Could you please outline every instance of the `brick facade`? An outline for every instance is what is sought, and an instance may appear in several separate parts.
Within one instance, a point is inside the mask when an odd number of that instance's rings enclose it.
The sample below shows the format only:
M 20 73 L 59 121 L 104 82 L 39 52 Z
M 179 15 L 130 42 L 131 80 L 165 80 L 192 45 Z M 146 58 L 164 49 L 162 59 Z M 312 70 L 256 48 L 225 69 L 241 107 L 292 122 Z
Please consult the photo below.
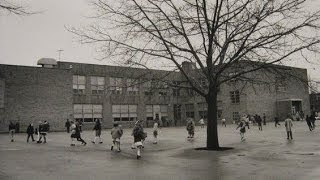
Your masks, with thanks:
M 9 121 L 20 122 L 20 129 L 24 132 L 29 122 L 36 124 L 40 121 L 47 120 L 51 126 L 51 130 L 59 130 L 63 129 L 65 120 L 69 115 L 73 113 L 72 108 L 72 75 L 70 71 L 66 70 L 18 66 L 4 65 L 0 65 L 1 76 L 4 80 L 4 108 L 0 108 L 1 120 L 0 131 L 7 131 L 8 127 Z
M 184 125 L 187 115 L 193 115 L 196 122 L 198 121 L 206 110 L 204 98 L 196 95 L 189 95 L 185 89 L 181 89 L 179 95 L 175 94 L 172 87 L 168 87 L 163 95 L 162 89 L 153 89 L 151 94 L 146 93 L 145 83 L 155 79 L 169 81 L 182 81 L 183 78 L 180 72 L 172 72 L 157 70 L 150 70 L 134 68 L 88 64 L 65 62 L 58 62 L 57 66 L 53 68 L 25 67 L 21 66 L 0 65 L 0 119 L 1 120 L 0 131 L 6 131 L 9 120 L 16 121 L 20 121 L 23 131 L 29 122 L 35 122 L 46 120 L 51 124 L 53 130 L 62 130 L 64 127 L 64 123 L 67 118 L 71 119 L 75 117 L 78 110 L 74 109 L 77 105 L 84 106 L 89 105 L 102 107 L 101 117 L 103 128 L 111 128 L 114 122 L 114 118 L 113 106 L 128 105 L 133 105 L 137 108 L 135 113 L 138 119 L 146 120 L 148 112 L 147 107 L 151 105 L 158 107 L 163 106 L 167 107 L 166 118 L 171 121 L 171 124 Z M 266 85 L 260 85 L 244 86 L 243 82 L 232 82 L 222 85 L 218 94 L 218 103 L 219 119 L 224 118 L 230 123 L 234 121 L 235 115 L 240 116 L 244 114 L 257 114 L 261 115 L 265 113 L 267 117 L 267 121 L 272 121 L 275 116 L 282 118 L 283 114 L 290 113 L 292 109 L 279 110 L 278 102 L 284 102 L 292 107 L 293 101 L 300 106 L 297 110 L 301 110 L 306 114 L 310 114 L 308 88 L 306 85 L 307 79 L 307 72 L 305 69 L 291 68 L 292 72 L 303 81 L 292 78 L 287 78 L 284 89 L 280 91 L 276 87 L 274 83 L 278 77 L 270 75 L 270 84 Z M 121 94 L 113 94 L 110 90 L 111 78 L 120 78 L 122 85 Z M 73 81 L 74 76 L 84 76 L 85 78 L 80 91 L 73 91 L 75 87 Z M 96 93 L 92 77 L 101 77 L 104 83 L 98 88 L 102 88 L 101 93 Z M 126 86 L 127 79 L 136 79 L 137 90 L 135 94 L 129 92 L 130 87 Z M 239 102 L 232 102 L 230 92 L 239 91 Z M 94 120 L 96 114 L 94 109 L 91 109 L 92 114 L 84 114 L 87 109 L 82 109 L 83 117 L 86 115 Z M 134 121 L 116 121 L 125 126 L 133 126 Z M 263 78 L 264 73 L 256 72 L 250 76 Z M 84 123 L 84 129 L 92 129 L 93 123 Z M 194 68 L 191 66 L 187 66 L 191 72 Z M 1 107 L 2 102 L 4 107 Z

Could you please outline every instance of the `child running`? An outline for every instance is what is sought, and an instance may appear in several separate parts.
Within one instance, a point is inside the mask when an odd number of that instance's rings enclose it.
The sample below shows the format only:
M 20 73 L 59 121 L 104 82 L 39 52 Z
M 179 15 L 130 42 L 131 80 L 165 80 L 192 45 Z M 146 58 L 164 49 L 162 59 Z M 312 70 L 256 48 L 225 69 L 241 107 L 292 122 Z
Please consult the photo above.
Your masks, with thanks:
M 142 142 L 144 138 L 144 134 L 145 134 L 143 130 L 142 126 L 139 120 L 138 120 L 135 125 L 133 129 L 132 136 L 133 134 L 134 140 L 134 144 L 137 150 L 137 159 L 140 159 L 141 157 L 141 150 L 143 145 Z
M 88 144 L 81 138 L 80 128 L 79 127 L 79 123 L 77 122 L 76 124 L 71 121 L 71 133 L 72 131 L 71 136 L 71 146 L 75 146 L 74 141 L 73 143 L 74 139 L 78 139 L 76 140 L 81 142 L 82 144 L 82 145 L 86 146 L 84 145 Z
M 157 144 L 158 129 L 158 122 L 155 122 L 153 128 L 153 132 L 154 140 L 153 144 Z
M 94 138 L 92 142 L 93 144 L 97 143 L 98 140 L 100 145 L 101 144 L 103 143 L 101 137 L 101 129 L 102 131 L 101 123 L 99 119 L 96 119 L 94 129 L 93 127 L 95 137 Z
M 245 126 L 246 128 L 245 121 L 243 120 L 241 120 L 237 128 L 236 129 L 240 128 L 240 131 L 241 141 L 245 141 L 245 139 L 244 135 L 246 131 Z
M 13 122 L 10 121 L 9 128 L 9 134 L 11 142 L 14 142 L 14 138 L 15 128 L 15 124 L 14 126 Z
M 115 124 L 114 124 L 112 129 L 111 132 L 112 137 L 113 141 L 113 143 L 111 147 L 111 152 L 113 149 L 115 145 L 117 149 L 117 152 L 120 152 L 121 151 L 120 146 L 120 139 L 123 134 L 123 129 L 122 131 L 121 125 Z
M 194 138 L 195 123 L 194 122 L 192 118 L 188 118 L 187 120 L 187 124 L 186 128 L 188 132 L 188 139 Z

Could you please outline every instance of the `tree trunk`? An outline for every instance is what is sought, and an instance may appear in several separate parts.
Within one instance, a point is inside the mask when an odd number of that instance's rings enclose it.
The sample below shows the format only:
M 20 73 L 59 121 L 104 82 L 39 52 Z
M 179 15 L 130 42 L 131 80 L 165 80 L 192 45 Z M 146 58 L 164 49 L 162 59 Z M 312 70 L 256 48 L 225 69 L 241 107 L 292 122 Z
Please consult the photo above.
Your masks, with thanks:
M 212 88 L 209 92 L 208 96 L 206 97 L 206 101 L 208 106 L 207 117 L 207 149 L 212 150 L 219 150 L 220 147 L 219 146 L 218 134 L 217 123 L 217 89 L 219 88 Z

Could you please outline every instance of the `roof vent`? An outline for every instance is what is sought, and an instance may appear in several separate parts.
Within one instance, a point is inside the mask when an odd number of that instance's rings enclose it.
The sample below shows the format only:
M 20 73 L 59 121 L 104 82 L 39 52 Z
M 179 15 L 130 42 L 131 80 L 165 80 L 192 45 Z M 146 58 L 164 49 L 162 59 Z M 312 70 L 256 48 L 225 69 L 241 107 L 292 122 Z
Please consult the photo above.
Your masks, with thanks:
M 57 61 L 55 59 L 51 58 L 42 58 L 38 60 L 37 65 L 41 65 L 43 67 L 48 68 L 52 68 L 57 65 Z

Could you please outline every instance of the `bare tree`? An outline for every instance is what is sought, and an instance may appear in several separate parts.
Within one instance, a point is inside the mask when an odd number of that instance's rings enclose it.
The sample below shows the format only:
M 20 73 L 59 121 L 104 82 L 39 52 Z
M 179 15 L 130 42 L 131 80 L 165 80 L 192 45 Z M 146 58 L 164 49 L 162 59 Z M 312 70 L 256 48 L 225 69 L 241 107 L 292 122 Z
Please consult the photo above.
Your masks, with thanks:
M 187 86 L 205 98 L 208 106 L 207 149 L 216 150 L 220 148 L 218 139 L 217 124 L 217 93 L 221 85 L 237 78 L 249 78 L 248 74 L 262 69 L 269 68 L 296 55 L 302 54 L 308 51 L 317 52 L 317 46 L 320 41 L 319 37 L 312 34 L 319 29 L 319 12 L 307 12 L 304 8 L 305 0 L 171 0 L 123 0 L 116 2 L 109 0 L 96 0 L 92 3 L 97 13 L 94 17 L 95 23 L 83 29 L 69 29 L 74 33 L 80 36 L 83 43 L 93 43 L 99 46 L 102 54 L 109 59 L 116 59 L 117 63 L 139 65 L 147 67 L 154 63 L 162 62 L 175 67 L 182 73 L 188 83 Z M 197 69 L 194 73 L 188 72 L 180 65 L 184 60 L 195 64 Z M 206 82 L 199 81 L 199 77 Z M 257 62 L 252 64 L 248 62 Z
M 26 10 L 24 6 L 15 4 L 16 3 L 9 2 L 6 0 L 0 0 L 0 14 L 1 12 L 2 11 L 18 15 L 29 15 L 34 13 L 32 12 L 28 12 L 30 11 Z

